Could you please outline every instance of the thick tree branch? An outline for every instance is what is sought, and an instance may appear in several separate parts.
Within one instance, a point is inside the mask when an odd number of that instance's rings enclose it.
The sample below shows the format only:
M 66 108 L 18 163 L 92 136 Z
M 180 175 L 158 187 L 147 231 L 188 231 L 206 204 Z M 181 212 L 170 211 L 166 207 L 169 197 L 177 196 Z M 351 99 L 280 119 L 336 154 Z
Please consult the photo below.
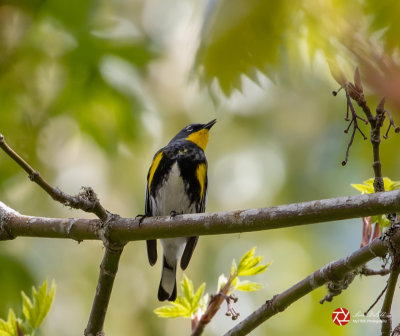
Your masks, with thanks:
M 113 286 L 114 280 L 118 270 L 119 259 L 123 250 L 122 246 L 119 248 L 113 248 L 107 247 L 101 264 L 98 282 L 92 308 L 87 326 L 84 332 L 84 336 L 104 336 L 103 328 L 108 306 Z
M 373 168 L 375 177 L 374 184 L 374 188 L 375 192 L 380 192 L 385 191 L 382 172 L 382 167 L 380 159 L 380 145 L 381 141 L 380 130 L 383 125 L 384 120 L 385 116 L 385 110 L 384 108 L 385 98 L 382 98 L 376 109 L 376 115 L 374 118 L 374 122 L 371 126 L 371 134 L 370 138 L 372 146 L 373 152 Z
M 389 278 L 387 282 L 387 286 L 386 293 L 383 304 L 381 309 L 380 318 L 382 322 L 381 331 L 381 336 L 390 336 L 392 331 L 392 323 L 391 310 L 393 299 L 394 294 L 400 272 L 400 247 L 392 242 L 394 241 L 390 237 L 400 230 L 399 224 L 390 227 L 386 235 L 389 237 L 389 251 L 391 255 L 392 259 L 391 270 Z
M 380 318 L 382 322 L 381 331 L 382 336 L 391 336 L 392 327 L 391 310 L 393 298 L 397 282 L 399 276 L 400 270 L 398 265 L 394 268 L 393 268 L 390 274 L 386 291 L 386 295 L 381 310 Z
M 273 229 L 362 217 L 400 211 L 400 190 L 392 191 L 379 193 L 335 198 L 264 208 L 223 212 L 178 215 L 172 218 L 170 216 L 145 218 L 139 228 L 139 220 L 134 218 L 114 218 L 108 225 L 108 236 L 111 241 L 118 242 L 124 242 L 157 238 L 167 238 L 180 236 L 221 234 L 247 232 Z M 0 202 L 0 239 L 8 239 L 21 236 L 32 237 L 65 238 L 77 240 L 96 239 L 101 239 L 102 226 L 100 221 L 96 219 L 67 218 L 49 218 L 20 215 Z
M 108 220 L 105 222 L 101 222 L 101 229 L 97 231 L 100 233 L 100 238 L 103 242 L 105 249 L 104 255 L 100 267 L 100 271 L 95 295 L 89 319 L 84 334 L 86 336 L 104 336 L 103 328 L 115 278 L 118 270 L 118 265 L 125 243 L 114 242 L 109 239 L 109 228 L 113 220 L 120 217 L 116 215 L 110 215 Z
M 390 248 L 388 240 L 378 238 L 356 251 L 347 257 L 330 263 L 310 275 L 290 288 L 272 298 L 236 326 L 226 333 L 225 336 L 233 336 L 246 335 L 267 320 L 278 313 L 283 311 L 290 305 L 312 291 L 330 281 L 336 282 L 342 279 L 348 272 L 356 269 L 362 266 L 369 261 L 377 257 L 384 257 Z M 397 230 L 391 237 L 391 244 L 400 245 L 400 230 Z

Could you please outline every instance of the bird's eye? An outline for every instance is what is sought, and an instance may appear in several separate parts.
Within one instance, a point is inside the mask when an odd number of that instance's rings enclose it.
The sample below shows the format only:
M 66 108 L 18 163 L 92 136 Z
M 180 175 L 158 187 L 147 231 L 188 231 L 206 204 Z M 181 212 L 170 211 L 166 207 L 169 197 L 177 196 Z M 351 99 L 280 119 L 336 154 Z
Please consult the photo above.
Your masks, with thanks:
M 190 132 L 194 130 L 193 129 L 191 126 L 187 126 L 186 129 L 186 131 Z

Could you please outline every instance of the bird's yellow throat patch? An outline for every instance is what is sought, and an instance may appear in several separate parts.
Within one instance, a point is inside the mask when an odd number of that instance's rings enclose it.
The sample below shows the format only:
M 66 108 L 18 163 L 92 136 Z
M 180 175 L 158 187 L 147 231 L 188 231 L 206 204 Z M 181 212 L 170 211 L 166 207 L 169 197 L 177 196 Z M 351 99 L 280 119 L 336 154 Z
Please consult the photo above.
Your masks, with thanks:
M 208 142 L 209 135 L 209 131 L 206 129 L 202 129 L 189 135 L 186 139 L 194 143 L 203 150 L 205 150 L 206 147 Z

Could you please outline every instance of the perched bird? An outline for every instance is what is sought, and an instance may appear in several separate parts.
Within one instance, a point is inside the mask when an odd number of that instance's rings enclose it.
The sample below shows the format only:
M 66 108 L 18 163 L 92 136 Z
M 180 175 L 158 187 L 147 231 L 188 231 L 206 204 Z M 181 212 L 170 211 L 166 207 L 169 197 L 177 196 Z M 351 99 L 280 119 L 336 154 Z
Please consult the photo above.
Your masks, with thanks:
M 204 152 L 208 142 L 209 130 L 216 123 L 215 119 L 205 124 L 191 124 L 182 129 L 167 145 L 155 154 L 147 176 L 147 181 L 145 207 L 145 217 L 183 214 L 204 212 L 207 196 L 207 161 Z M 177 261 L 181 258 L 180 264 L 183 271 L 188 265 L 198 240 L 198 236 L 160 239 L 163 249 L 163 259 L 161 279 L 159 284 L 158 297 L 160 301 L 168 300 L 175 301 L 177 295 L 176 280 Z M 157 240 L 147 240 L 147 247 L 148 257 L 150 265 L 154 265 L 157 260 Z

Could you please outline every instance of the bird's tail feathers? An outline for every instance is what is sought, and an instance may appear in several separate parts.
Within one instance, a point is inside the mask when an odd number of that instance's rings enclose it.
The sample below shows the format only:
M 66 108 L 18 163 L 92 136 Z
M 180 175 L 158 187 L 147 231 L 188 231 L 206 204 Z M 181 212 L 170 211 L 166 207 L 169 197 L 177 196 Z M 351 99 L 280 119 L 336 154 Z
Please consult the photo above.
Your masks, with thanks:
M 164 301 L 168 299 L 170 301 L 175 301 L 177 295 L 176 282 L 176 271 L 177 261 L 175 261 L 174 265 L 169 265 L 164 255 L 163 259 L 162 272 L 158 293 L 158 297 L 159 301 Z

